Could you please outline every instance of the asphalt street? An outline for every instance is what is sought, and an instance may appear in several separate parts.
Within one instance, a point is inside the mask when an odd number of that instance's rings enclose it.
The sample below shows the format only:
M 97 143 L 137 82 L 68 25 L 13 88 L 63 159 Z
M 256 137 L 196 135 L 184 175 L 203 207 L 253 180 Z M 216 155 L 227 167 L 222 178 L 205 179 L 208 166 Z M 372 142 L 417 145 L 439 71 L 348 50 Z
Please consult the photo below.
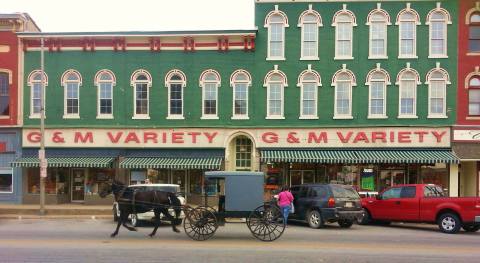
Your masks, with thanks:
M 130 232 L 122 227 L 116 239 L 108 237 L 115 227 L 111 220 L 78 219 L 49 220 L 35 219 L 22 220 L 0 220 L 0 262 L 187 262 L 273 262 L 278 263 L 289 262 L 457 262 L 480 262 L 480 233 L 468 233 L 464 232 L 454 235 L 441 234 L 435 226 L 406 224 L 395 224 L 391 226 L 361 226 L 355 225 L 350 229 L 342 229 L 335 225 L 331 225 L 323 229 L 310 229 L 305 224 L 297 223 L 290 224 L 283 236 L 277 241 L 268 243 L 259 241 L 252 237 L 245 224 L 233 223 L 219 228 L 211 240 L 200 242 L 191 240 L 183 233 L 174 233 L 169 226 L 162 226 L 153 239 L 146 235 L 153 229 L 149 226 L 139 227 L 137 232 Z

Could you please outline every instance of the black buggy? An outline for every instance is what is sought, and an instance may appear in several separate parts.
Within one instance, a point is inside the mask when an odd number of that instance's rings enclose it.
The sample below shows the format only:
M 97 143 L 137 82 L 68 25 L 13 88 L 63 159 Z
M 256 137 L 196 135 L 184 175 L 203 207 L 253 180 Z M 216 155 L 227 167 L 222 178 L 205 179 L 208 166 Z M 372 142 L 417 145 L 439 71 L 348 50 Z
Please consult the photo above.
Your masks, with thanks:
M 208 206 L 207 198 L 206 194 L 204 204 L 205 205 L 194 208 L 185 210 L 184 229 L 186 234 L 194 240 L 201 241 L 206 240 L 213 236 L 218 227 L 224 225 L 227 218 L 245 218 L 247 226 L 254 237 L 262 241 L 273 241 L 279 238 L 283 233 L 285 229 L 285 222 L 281 211 L 274 202 L 264 202 L 263 196 L 264 190 L 264 174 L 260 172 L 237 172 L 215 171 L 215 172 L 205 172 L 205 180 L 213 180 L 222 181 L 224 188 L 224 195 L 219 195 L 218 209 Z

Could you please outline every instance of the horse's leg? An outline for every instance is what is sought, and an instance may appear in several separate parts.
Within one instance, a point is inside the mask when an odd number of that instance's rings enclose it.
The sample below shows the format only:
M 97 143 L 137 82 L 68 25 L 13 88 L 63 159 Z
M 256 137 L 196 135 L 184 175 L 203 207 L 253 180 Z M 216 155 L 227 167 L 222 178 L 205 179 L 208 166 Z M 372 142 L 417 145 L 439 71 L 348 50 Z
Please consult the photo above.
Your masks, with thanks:
M 129 209 L 128 211 L 124 211 L 122 214 L 123 218 L 122 219 L 122 225 L 130 231 L 136 231 L 138 230 L 134 227 L 132 227 L 127 225 L 128 217 L 131 211 Z
M 120 216 L 117 221 L 117 223 L 116 230 L 111 234 L 111 238 L 113 238 L 118 234 L 119 230 L 120 227 L 123 222 L 123 214 L 126 213 L 121 210 L 120 211 Z
M 167 208 L 163 208 L 165 209 L 162 209 L 162 212 L 165 216 L 170 222 L 172 226 L 172 230 L 177 233 L 178 233 L 181 231 L 177 229 L 175 224 L 176 222 L 175 218 L 171 215 L 170 214 Z
M 154 229 L 151 234 L 148 235 L 151 237 L 153 237 L 155 235 L 160 224 L 160 211 L 158 209 L 154 209 L 155 218 L 154 223 L 155 221 L 155 225 Z

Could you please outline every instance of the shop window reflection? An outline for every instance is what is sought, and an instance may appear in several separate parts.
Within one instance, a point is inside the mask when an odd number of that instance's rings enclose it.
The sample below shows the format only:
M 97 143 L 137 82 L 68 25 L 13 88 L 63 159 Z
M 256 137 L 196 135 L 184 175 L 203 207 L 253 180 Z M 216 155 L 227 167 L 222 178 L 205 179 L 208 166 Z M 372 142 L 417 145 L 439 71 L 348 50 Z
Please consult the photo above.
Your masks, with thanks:
M 48 168 L 47 171 L 47 176 L 45 186 L 45 194 L 69 194 L 69 188 L 68 168 Z M 27 189 L 29 194 L 40 194 L 40 172 L 39 168 L 27 168 Z
M 421 168 L 420 172 L 421 172 L 422 183 L 427 184 L 433 184 L 441 186 L 444 191 L 444 192 L 448 193 L 448 174 L 447 165 L 445 164 L 438 163 L 434 165 L 422 165 Z

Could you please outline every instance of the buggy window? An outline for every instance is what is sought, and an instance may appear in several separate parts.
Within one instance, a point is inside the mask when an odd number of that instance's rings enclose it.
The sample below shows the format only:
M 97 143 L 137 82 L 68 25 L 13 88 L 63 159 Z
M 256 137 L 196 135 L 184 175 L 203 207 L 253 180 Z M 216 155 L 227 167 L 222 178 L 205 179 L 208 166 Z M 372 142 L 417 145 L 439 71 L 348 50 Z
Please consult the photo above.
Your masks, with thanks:
M 353 198 L 358 199 L 360 198 L 358 194 L 353 188 L 349 186 L 337 185 L 331 185 L 331 189 L 335 198 Z
M 424 191 L 424 197 L 444 197 L 445 195 L 441 187 L 433 185 L 431 186 L 425 186 Z

